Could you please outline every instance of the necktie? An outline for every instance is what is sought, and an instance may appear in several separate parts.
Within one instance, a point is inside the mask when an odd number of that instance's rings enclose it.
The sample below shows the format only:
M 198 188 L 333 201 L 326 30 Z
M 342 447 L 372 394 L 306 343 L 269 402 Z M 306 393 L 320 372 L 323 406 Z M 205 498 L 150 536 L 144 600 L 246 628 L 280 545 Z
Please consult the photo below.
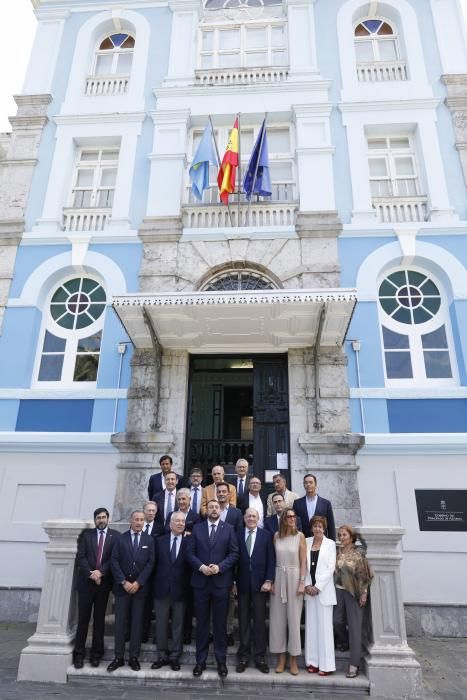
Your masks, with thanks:
M 102 560 L 102 556 L 104 541 L 104 531 L 100 531 L 98 545 L 96 564 L 96 569 L 99 569 L 101 565 Z
M 249 555 L 251 558 L 252 542 L 252 538 L 254 530 L 251 530 L 250 528 L 246 541 L 246 547 Z
M 145 533 L 148 534 L 149 534 L 149 532 L 150 524 L 148 523 L 146 524 Z
M 213 524 L 211 524 L 211 530 L 209 539 L 210 543 L 211 547 L 212 545 L 214 540 L 215 534 L 215 530 L 216 526 L 213 522 Z
M 168 497 L 167 512 L 167 516 L 171 514 L 173 511 L 173 493 L 171 492 L 169 492 Z
M 138 550 L 138 534 L 136 533 L 134 534 L 133 545 L 133 551 L 135 558 Z
M 177 544 L 177 537 L 174 537 L 172 545 L 170 555 L 171 553 L 171 559 L 172 563 L 175 563 L 177 556 L 177 550 L 176 552 Z
M 241 479 L 239 485 L 238 493 L 239 499 L 242 499 L 244 494 L 244 481 L 245 480 Z
M 198 513 L 198 487 L 194 487 L 193 499 L 192 504 L 192 510 L 196 513 Z

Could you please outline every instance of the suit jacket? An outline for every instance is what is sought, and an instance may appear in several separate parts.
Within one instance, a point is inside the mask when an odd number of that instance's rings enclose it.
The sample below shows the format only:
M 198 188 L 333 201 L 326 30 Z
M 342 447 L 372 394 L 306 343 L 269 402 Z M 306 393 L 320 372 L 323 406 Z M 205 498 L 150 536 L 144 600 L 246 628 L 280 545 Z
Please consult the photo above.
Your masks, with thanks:
M 156 514 L 156 518 L 153 522 L 153 526 L 150 534 L 152 538 L 156 539 L 161 536 L 165 532 L 163 524 L 159 520 Z M 145 524 L 143 528 L 143 532 L 145 530 L 146 524 Z
M 238 545 L 234 530 L 232 526 L 219 520 L 214 541 L 211 546 L 209 536 L 210 532 L 209 521 L 199 522 L 194 526 L 191 536 L 187 538 L 188 549 L 187 554 L 187 559 L 192 569 L 191 582 L 192 587 L 197 589 L 206 588 L 211 581 L 216 588 L 230 588 L 233 583 L 233 570 L 238 558 Z M 198 570 L 203 564 L 208 565 L 213 563 L 219 566 L 219 573 L 213 576 L 206 576 Z
M 273 535 L 278 532 L 279 526 L 278 519 L 276 514 L 274 514 L 265 518 L 264 524 L 264 528 L 271 532 Z M 299 516 L 297 516 L 296 521 L 297 530 L 302 531 L 302 524 L 301 520 Z
M 217 500 L 216 493 L 216 488 L 214 484 L 210 484 L 209 486 L 203 488 L 202 493 L 201 502 L 200 513 L 203 517 L 206 516 L 207 504 L 209 500 Z M 236 488 L 229 483 L 229 502 L 231 506 L 236 506 L 237 502 Z
M 231 485 L 233 485 L 236 491 L 237 503 L 236 502 L 237 507 L 243 511 L 244 507 L 244 501 L 247 495 L 250 476 L 246 475 L 245 480 L 243 498 L 240 498 L 238 493 L 237 486 L 238 479 L 237 475 L 231 475 L 233 476 L 226 477 L 225 481 Z
M 242 502 L 237 504 L 237 507 L 241 509 L 243 516 L 249 505 L 249 492 L 247 491 Z M 267 515 L 267 503 L 265 498 L 260 494 L 260 499 L 263 505 L 263 527 L 264 525 L 264 521 Z
M 336 562 L 336 546 L 334 541 L 324 536 L 321 545 L 315 574 L 316 586 L 320 591 L 318 598 L 319 602 L 323 605 L 336 605 L 336 594 L 334 582 L 334 574 Z M 307 568 L 305 574 L 305 586 L 312 585 L 310 572 L 311 554 L 310 554 L 313 541 L 313 537 L 306 538 L 307 560 Z
M 233 527 L 236 533 L 242 529 L 243 525 L 243 518 L 242 513 L 240 509 L 229 505 L 227 510 L 227 514 L 224 522 L 225 522 Z
M 164 488 L 162 481 L 162 472 L 151 475 L 148 484 L 148 496 L 149 500 L 156 500 L 156 497 Z M 176 473 L 177 479 L 176 489 L 181 488 L 184 484 L 184 480 L 182 476 Z
M 98 585 L 89 578 L 90 572 L 96 569 L 98 545 L 98 537 L 95 527 L 83 529 L 78 538 L 77 551 L 76 559 L 78 568 L 78 574 L 76 584 L 78 592 L 91 588 Z M 112 584 L 111 557 L 114 545 L 117 540 L 120 536 L 120 532 L 114 529 L 108 528 L 102 552 L 101 563 L 99 569 L 103 575 L 100 586 L 111 588 Z
M 286 490 L 284 496 L 285 504 L 287 508 L 293 508 L 294 501 L 298 498 L 297 494 L 287 489 Z M 274 491 L 268 495 L 267 502 L 267 515 L 273 515 L 274 511 L 272 501 L 275 491 Z
M 171 535 L 169 533 L 157 538 L 155 547 L 154 599 L 162 599 L 168 597 L 174 602 L 185 600 L 189 590 L 189 578 L 191 570 L 186 557 L 188 538 L 182 537 L 176 562 L 172 563 L 170 552 L 170 547 Z
M 155 501 L 157 505 L 157 510 L 156 519 L 160 524 L 162 532 L 166 531 L 165 530 L 165 523 L 167 518 L 167 514 L 165 508 L 165 500 L 166 490 L 163 490 L 156 496 Z M 173 502 L 175 511 L 176 505 L 176 492 L 175 491 Z
M 186 516 L 185 521 L 185 532 L 192 532 L 193 528 L 196 523 L 200 521 L 200 516 L 193 511 L 194 510 L 189 509 Z M 166 516 L 165 524 L 164 533 L 170 532 L 170 516 Z M 179 511 L 178 507 L 174 512 Z
M 138 592 L 132 595 L 140 597 L 146 597 L 146 591 L 145 586 L 152 572 L 154 564 L 154 538 L 142 532 L 140 536 L 140 540 L 138 550 L 134 557 L 132 538 L 130 529 L 119 537 L 113 547 L 111 562 L 111 566 L 114 580 L 113 587 L 113 592 L 115 596 L 128 595 L 121 584 L 124 580 L 133 581 L 137 581 L 141 587 Z
M 275 550 L 273 544 L 273 538 L 270 532 L 258 527 L 256 530 L 256 536 L 254 546 L 250 557 L 246 548 L 245 535 L 245 529 L 241 529 L 237 534 L 239 550 L 239 557 L 236 570 L 236 583 L 238 592 L 241 593 L 252 591 L 260 591 L 261 587 L 266 580 L 274 582 L 276 561 Z
M 315 515 L 326 516 L 328 526 L 325 535 L 335 541 L 336 537 L 335 523 L 332 506 L 329 500 L 323 498 L 318 495 L 316 504 Z M 303 526 L 303 532 L 306 538 L 312 536 L 306 502 L 306 495 L 296 500 L 293 507 L 297 515 L 300 516 Z

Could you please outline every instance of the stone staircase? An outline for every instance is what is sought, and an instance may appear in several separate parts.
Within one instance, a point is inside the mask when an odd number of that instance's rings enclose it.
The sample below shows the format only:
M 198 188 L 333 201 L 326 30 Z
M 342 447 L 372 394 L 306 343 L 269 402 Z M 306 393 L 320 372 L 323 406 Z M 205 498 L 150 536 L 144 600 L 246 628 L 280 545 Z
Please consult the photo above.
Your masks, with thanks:
M 278 693 L 300 697 L 306 692 L 320 697 L 333 698 L 339 696 L 349 698 L 363 698 L 369 696 L 369 680 L 363 673 L 354 679 L 347 679 L 345 675 L 348 665 L 348 655 L 336 651 L 336 672 L 330 676 L 322 677 L 306 672 L 303 656 L 299 661 L 300 672 L 298 676 L 293 676 L 287 671 L 282 674 L 274 674 L 275 656 L 271 655 L 269 659 L 271 670 L 270 674 L 263 674 L 251 666 L 242 674 L 236 673 L 236 645 L 228 648 L 227 663 L 229 674 L 223 681 L 218 677 L 215 660 L 210 648 L 206 670 L 200 678 L 193 678 L 192 671 L 195 661 L 195 644 L 185 645 L 181 660 L 181 670 L 176 672 L 167 667 L 152 671 L 150 665 L 157 657 L 156 645 L 148 643 L 142 645 L 140 657 L 141 671 L 137 672 L 131 670 L 127 665 L 110 674 L 106 670 L 107 665 L 113 657 L 114 642 L 112 636 L 105 636 L 105 657 L 98 668 L 92 668 L 86 661 L 83 668 L 78 670 L 71 666 L 67 669 L 67 679 L 70 684 L 95 686 L 99 684 L 106 685 L 137 685 L 182 692 L 187 690 L 206 691 L 233 691 L 237 694 L 256 694 L 273 696 Z

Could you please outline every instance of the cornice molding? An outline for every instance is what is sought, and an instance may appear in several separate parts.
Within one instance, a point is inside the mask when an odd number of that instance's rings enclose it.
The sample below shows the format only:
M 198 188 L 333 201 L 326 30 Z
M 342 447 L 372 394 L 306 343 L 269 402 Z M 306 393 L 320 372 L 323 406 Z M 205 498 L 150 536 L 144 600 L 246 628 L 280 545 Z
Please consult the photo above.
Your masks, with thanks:
M 342 102 L 337 105 L 341 112 L 356 112 L 375 111 L 408 110 L 412 109 L 423 110 L 433 110 L 437 108 L 441 102 L 441 98 L 424 98 L 422 99 L 399 100 L 401 99 L 390 100 L 368 101 Z
M 127 123 L 136 123 L 141 124 L 147 116 L 146 112 L 118 112 L 114 113 L 84 114 L 56 115 L 52 119 L 57 126 L 72 126 L 80 124 L 104 124 Z

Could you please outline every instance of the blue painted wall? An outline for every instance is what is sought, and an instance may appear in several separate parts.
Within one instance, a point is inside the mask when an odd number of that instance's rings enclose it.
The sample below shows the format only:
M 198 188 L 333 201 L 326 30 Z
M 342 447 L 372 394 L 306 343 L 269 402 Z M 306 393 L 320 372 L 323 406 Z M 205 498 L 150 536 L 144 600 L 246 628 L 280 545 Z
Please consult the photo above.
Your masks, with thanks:
M 89 432 L 91 429 L 94 401 L 90 400 L 33 400 L 21 400 L 19 406 L 16 430 L 20 431 L 77 432 Z
M 428 400 L 391 400 L 387 401 L 390 432 L 407 433 L 456 433 L 467 432 L 467 400 L 461 399 L 450 399 Z

